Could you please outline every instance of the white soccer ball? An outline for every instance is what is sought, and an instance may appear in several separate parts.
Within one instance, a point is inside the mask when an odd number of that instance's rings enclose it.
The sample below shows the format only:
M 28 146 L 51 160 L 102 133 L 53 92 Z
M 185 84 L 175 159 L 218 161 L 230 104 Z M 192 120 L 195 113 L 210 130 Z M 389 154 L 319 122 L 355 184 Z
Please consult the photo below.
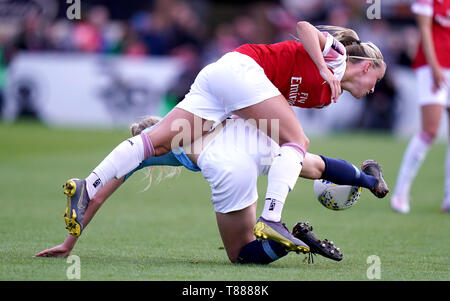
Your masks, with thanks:
M 359 200 L 361 191 L 361 187 L 345 185 L 338 185 L 326 180 L 314 180 L 314 192 L 319 202 L 324 206 L 329 209 L 334 210 L 343 210 L 352 207 Z

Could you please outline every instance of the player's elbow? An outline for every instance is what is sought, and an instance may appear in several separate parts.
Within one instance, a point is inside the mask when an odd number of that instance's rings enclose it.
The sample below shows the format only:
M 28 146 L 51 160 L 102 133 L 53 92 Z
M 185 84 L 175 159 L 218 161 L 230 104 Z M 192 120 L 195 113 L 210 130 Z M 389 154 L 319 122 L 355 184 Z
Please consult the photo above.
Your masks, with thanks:
M 305 21 L 298 21 L 296 27 L 297 31 L 299 34 L 310 28 L 312 26 L 309 22 Z
M 297 27 L 299 28 L 303 28 L 311 26 L 311 24 L 307 21 L 298 21 L 297 23 Z

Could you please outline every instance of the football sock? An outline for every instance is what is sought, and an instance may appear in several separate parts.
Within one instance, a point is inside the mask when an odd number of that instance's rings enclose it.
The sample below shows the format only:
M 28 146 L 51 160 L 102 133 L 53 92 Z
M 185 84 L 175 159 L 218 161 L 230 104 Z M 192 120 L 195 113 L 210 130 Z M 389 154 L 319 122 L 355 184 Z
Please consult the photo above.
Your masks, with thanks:
M 101 187 L 114 177 L 119 179 L 120 178 L 138 166 L 145 159 L 153 155 L 154 152 L 151 143 L 146 134 L 142 134 L 128 139 L 119 144 L 93 171 L 86 179 L 86 186 L 89 197 L 92 198 Z
M 425 158 L 433 139 L 430 135 L 422 131 L 422 132 L 414 136 L 409 143 L 405 151 L 399 171 L 395 189 L 394 195 L 405 196 L 407 197 L 409 194 L 410 188 L 413 181 Z
M 323 173 L 321 178 L 340 185 L 348 185 L 362 187 L 367 188 L 371 188 L 376 184 L 377 180 L 374 176 L 368 175 L 361 171 L 356 167 L 352 164 L 344 160 L 325 157 L 326 156 L 320 156 L 325 163 L 325 169 Z
M 268 175 L 268 185 L 265 200 L 265 204 L 261 215 L 264 219 L 277 222 L 281 221 L 281 214 L 288 192 L 293 189 L 298 178 L 301 170 L 305 152 L 302 147 L 297 144 L 287 143 L 280 147 L 279 155 L 275 157 L 271 165 Z
M 239 254 L 238 259 L 238 263 L 242 264 L 246 264 L 250 263 L 255 264 L 267 264 L 276 260 L 288 254 L 284 246 L 279 243 L 269 239 L 270 240 L 255 240 L 249 243 L 242 248 Z
M 281 220 L 282 211 L 285 202 L 276 199 L 266 198 L 265 201 L 262 213 L 261 215 L 264 219 L 277 222 Z

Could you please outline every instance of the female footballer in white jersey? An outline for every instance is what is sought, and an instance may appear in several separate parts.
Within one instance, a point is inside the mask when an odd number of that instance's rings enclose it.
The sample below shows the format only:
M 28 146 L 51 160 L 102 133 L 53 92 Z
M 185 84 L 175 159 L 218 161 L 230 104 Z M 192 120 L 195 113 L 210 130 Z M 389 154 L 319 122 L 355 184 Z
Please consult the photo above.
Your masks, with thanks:
M 394 211 L 407 214 L 410 210 L 409 196 L 412 183 L 425 158 L 427 153 L 439 130 L 442 113 L 445 108 L 450 118 L 450 0 L 435 1 L 431 0 L 417 0 L 412 5 L 412 10 L 415 14 L 421 36 L 421 40 L 413 65 L 416 75 L 418 94 L 418 100 L 420 107 L 422 124 L 420 132 L 413 137 L 407 147 L 399 171 L 396 186 L 391 199 L 391 206 Z M 446 157 L 445 169 L 444 196 L 441 208 L 441 212 L 450 212 L 450 147 L 448 147 Z
M 281 213 L 288 192 L 293 189 L 302 168 L 302 163 L 309 145 L 309 141 L 290 105 L 308 108 L 316 107 L 320 108 L 337 101 L 342 89 L 349 91 L 352 95 L 358 98 L 374 91 L 375 83 L 384 76 L 386 67 L 381 52 L 374 44 L 361 42 L 354 31 L 342 28 L 323 27 L 323 33 L 307 22 L 299 22 L 296 27 L 299 41 L 290 41 L 269 45 L 244 45 L 225 55 L 216 62 L 205 67 L 198 75 L 185 99 L 169 112 L 157 126 L 145 133 L 122 142 L 99 164 L 85 180 L 71 179 L 65 183 L 65 192 L 70 198 L 77 199 L 86 188 L 87 194 L 82 198 L 85 204 L 105 184 L 114 178 L 120 178 L 135 168 L 145 159 L 166 154 L 172 149 L 193 141 L 224 120 L 233 113 L 244 119 L 256 120 L 256 126 L 266 126 L 268 135 L 280 143 L 279 153 L 272 162 L 268 175 L 268 184 L 265 200 L 265 205 L 259 221 L 266 235 L 276 235 L 294 250 L 301 251 L 308 250 L 307 246 L 295 238 L 282 226 Z M 82 230 L 83 226 L 82 216 L 74 217 L 69 211 L 69 226 Z M 376 190 L 383 195 L 388 192 L 387 186 L 381 186 Z
M 252 230 L 255 223 L 257 198 L 257 178 L 268 173 L 270 163 L 279 150 L 279 146 L 253 125 L 241 119 L 228 119 L 222 129 L 222 124 L 205 137 L 194 142 L 191 148 L 198 151 L 186 155 L 183 148 L 172 151 L 163 156 L 148 158 L 137 169 L 154 165 L 177 166 L 181 164 L 192 171 L 201 171 L 204 177 L 210 184 L 212 193 L 211 198 L 216 214 L 218 228 L 228 256 L 231 262 L 266 264 L 284 256 L 291 250 L 283 244 L 274 240 L 256 241 Z M 356 185 L 370 189 L 376 195 L 375 188 L 382 179 L 380 167 L 373 161 L 365 161 L 362 172 L 351 164 L 345 161 L 307 153 L 300 176 L 311 179 L 323 178 L 341 184 Z M 342 260 L 342 255 L 336 247 L 326 242 L 319 242 L 305 225 L 298 224 L 293 231 L 295 237 L 307 243 L 311 251 L 335 260 Z M 134 171 L 119 179 L 112 179 L 93 196 L 84 215 L 84 228 L 90 222 L 96 212 L 106 200 Z M 70 234 L 62 244 L 50 249 L 40 252 L 35 256 L 44 257 L 53 257 L 68 256 L 76 243 L 77 237 Z M 140 134 L 142 130 L 158 122 L 158 118 L 149 118 L 132 128 L 133 136 Z M 82 211 L 77 208 L 78 215 Z M 203 145 L 198 143 L 206 141 Z

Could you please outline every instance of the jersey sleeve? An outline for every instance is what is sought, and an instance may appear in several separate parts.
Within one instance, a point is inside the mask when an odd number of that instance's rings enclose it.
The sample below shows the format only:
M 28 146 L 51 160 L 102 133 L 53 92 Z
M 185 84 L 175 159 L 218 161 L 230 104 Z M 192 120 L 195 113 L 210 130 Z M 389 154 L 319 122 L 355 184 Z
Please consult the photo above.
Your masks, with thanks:
M 195 163 L 191 161 L 182 147 L 177 148 L 179 149 L 175 149 L 174 148 L 173 153 L 175 157 L 181 164 L 182 165 L 189 170 L 196 172 L 201 170 Z
M 153 166 L 183 166 L 192 171 L 200 171 L 199 167 L 191 161 L 184 151 L 185 150 L 181 147 L 161 156 L 151 157 L 145 160 L 136 168 L 127 174 L 124 179 L 124 182 L 135 172 L 146 167 Z
M 332 35 L 327 32 L 322 32 L 327 39 L 322 53 L 328 68 L 330 68 L 338 79 L 341 80 L 344 74 L 346 67 L 346 61 L 347 57 L 346 54 L 346 50 L 342 43 L 336 40 Z
M 432 17 L 434 12 L 433 11 L 433 0 L 416 0 L 412 3 L 411 8 L 411 10 L 414 14 L 423 15 L 427 16 Z
M 137 171 L 146 167 L 153 166 L 180 166 L 182 165 L 178 159 L 176 157 L 172 151 L 162 156 L 151 157 L 145 160 L 137 167 L 126 175 L 124 179 L 124 182 L 134 173 Z

